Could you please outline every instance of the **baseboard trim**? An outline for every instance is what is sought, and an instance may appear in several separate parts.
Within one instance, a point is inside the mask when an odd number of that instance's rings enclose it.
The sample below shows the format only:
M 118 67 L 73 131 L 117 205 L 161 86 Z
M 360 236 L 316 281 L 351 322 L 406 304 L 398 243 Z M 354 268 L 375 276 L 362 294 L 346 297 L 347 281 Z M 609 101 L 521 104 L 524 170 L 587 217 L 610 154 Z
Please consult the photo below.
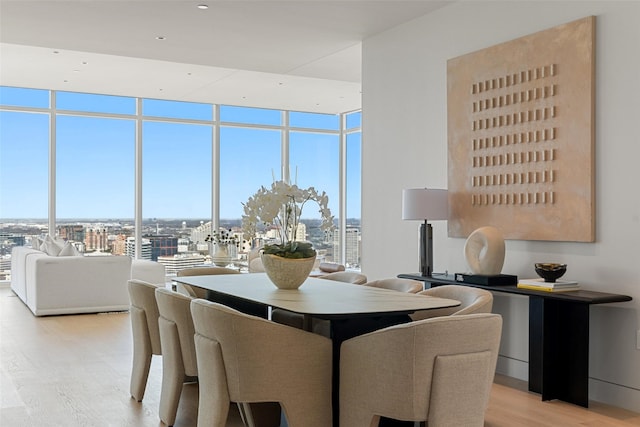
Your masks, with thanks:
M 634 412 L 638 412 L 638 402 L 640 402 L 640 390 L 589 377 L 589 400 L 627 410 Z M 527 382 L 528 382 L 528 362 L 513 359 L 499 355 L 495 373 Z
M 589 398 L 594 401 L 636 412 L 640 411 L 640 407 L 638 407 L 638 402 L 640 402 L 640 390 L 624 386 L 593 378 L 589 378 Z
M 496 368 L 496 372 L 503 375 L 525 381 L 528 381 L 528 362 L 523 361 L 514 359 L 499 355 Z

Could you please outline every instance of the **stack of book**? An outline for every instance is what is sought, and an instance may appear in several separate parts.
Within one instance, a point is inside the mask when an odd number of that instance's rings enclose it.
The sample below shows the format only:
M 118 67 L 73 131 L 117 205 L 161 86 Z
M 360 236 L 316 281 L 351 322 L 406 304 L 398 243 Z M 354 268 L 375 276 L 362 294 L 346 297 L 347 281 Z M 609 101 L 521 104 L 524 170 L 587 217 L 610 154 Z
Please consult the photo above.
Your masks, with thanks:
M 581 289 L 576 281 L 569 281 L 557 280 L 554 282 L 545 282 L 544 279 L 520 279 L 517 285 L 518 288 L 525 289 L 548 292 L 558 292 L 573 291 Z

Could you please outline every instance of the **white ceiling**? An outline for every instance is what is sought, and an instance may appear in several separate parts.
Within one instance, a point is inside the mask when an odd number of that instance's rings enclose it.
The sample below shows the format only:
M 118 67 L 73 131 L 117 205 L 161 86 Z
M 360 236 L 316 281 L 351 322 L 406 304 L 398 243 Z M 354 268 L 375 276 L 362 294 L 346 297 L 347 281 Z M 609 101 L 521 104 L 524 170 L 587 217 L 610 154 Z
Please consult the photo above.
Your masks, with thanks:
M 449 1 L 413 0 L 345 0 L 331 1 L 297 0 L 278 1 L 264 0 L 166 0 L 43 0 L 0 0 L 0 85 L 98 93 L 305 111 L 336 113 L 358 109 L 361 105 L 361 41 L 366 38 L 445 6 Z M 208 4 L 207 10 L 197 9 L 198 4 Z

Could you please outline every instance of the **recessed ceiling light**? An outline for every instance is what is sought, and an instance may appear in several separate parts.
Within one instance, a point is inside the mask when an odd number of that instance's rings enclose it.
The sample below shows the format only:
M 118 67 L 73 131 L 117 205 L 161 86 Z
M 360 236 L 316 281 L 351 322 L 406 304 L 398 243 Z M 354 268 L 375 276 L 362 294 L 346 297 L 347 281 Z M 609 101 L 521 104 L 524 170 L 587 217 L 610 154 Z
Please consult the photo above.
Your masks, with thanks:
M 59 51 L 53 51 L 53 54 L 59 54 Z
M 167 39 L 163 36 L 156 36 L 155 39 L 158 40 L 164 40 Z
M 201 4 L 197 5 L 197 8 L 203 10 L 205 10 L 209 8 L 209 6 L 205 4 Z

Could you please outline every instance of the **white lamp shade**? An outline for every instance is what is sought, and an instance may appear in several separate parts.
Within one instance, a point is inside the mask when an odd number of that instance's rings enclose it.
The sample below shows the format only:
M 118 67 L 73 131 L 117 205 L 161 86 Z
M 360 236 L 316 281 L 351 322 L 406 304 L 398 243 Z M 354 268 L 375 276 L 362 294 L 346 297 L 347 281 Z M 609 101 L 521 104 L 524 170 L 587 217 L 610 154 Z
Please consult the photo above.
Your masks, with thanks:
M 448 191 L 444 189 L 431 189 L 422 188 L 418 189 L 403 189 L 402 220 L 444 220 L 448 219 Z

